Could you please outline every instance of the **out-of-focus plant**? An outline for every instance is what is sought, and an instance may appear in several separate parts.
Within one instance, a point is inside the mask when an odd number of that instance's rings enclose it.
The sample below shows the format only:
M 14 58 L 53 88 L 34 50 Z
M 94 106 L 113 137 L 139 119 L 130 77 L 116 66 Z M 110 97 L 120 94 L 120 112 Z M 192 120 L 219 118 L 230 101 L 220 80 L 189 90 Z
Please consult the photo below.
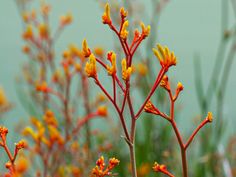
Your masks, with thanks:
M 105 11 L 102 17 L 103 24 L 110 26 L 109 27 L 116 35 L 123 50 L 124 57 L 121 61 L 121 69 L 117 69 L 117 58 L 115 52 L 111 51 L 107 53 L 107 59 L 110 64 L 106 65 L 104 61 L 93 54 L 89 48 L 86 40 L 83 41 L 82 45 L 84 56 L 89 59 L 84 67 L 88 77 L 92 78 L 97 86 L 102 90 L 116 110 L 125 135 L 123 137 L 129 147 L 129 151 L 131 168 L 131 177 L 137 177 L 137 170 L 135 148 L 135 144 L 136 124 L 138 119 L 143 111 L 159 115 L 170 122 L 175 133 L 181 150 L 183 177 L 188 177 L 186 151 L 195 136 L 202 127 L 209 122 L 212 122 L 212 114 L 209 113 L 205 120 L 200 124 L 192 134 L 186 143 L 183 142 L 182 137 L 177 127 L 174 117 L 174 106 L 179 94 L 183 89 L 182 83 L 178 83 L 175 95 L 173 96 L 168 79 L 165 75 L 172 66 L 176 65 L 177 61 L 176 56 L 166 47 L 162 47 L 161 45 L 157 45 L 157 49 L 153 49 L 153 51 L 160 63 L 161 68 L 154 83 L 148 93 L 145 99 L 136 112 L 134 108 L 135 104 L 131 97 L 133 87 L 131 83 L 132 70 L 132 66 L 134 59 L 134 55 L 137 49 L 144 39 L 149 36 L 151 26 L 145 26 L 141 21 L 140 25 L 142 30 L 140 33 L 137 28 L 134 32 L 133 39 L 129 42 L 128 37 L 130 30 L 128 30 L 129 22 L 126 18 L 129 13 L 122 7 L 120 10 L 120 23 L 117 28 L 113 23 L 110 13 L 110 6 L 107 2 L 105 6 Z M 170 116 L 167 115 L 159 111 L 150 101 L 150 100 L 160 83 L 168 92 L 171 106 L 170 107 Z M 104 87 L 99 78 L 97 64 L 100 64 L 111 78 L 112 82 L 111 81 L 112 89 L 109 91 L 108 87 Z M 121 102 L 117 98 L 117 92 L 118 90 L 122 92 Z M 125 112 L 126 104 L 130 113 Z M 172 174 L 164 173 L 170 176 L 174 176 Z M 130 120 L 130 126 L 128 129 L 128 123 Z M 123 81 L 122 83 L 121 77 Z
M 1 86 L 0 89 L 0 118 L 1 118 L 3 114 L 9 111 L 12 107 L 12 105 L 8 100 L 6 96 L 5 92 Z
M 198 166 L 195 170 L 198 177 L 207 175 L 214 176 L 227 176 L 232 177 L 231 167 L 230 166 L 227 159 L 227 154 L 221 154 L 220 152 L 222 148 L 225 149 L 226 147 L 222 145 L 222 138 L 226 138 L 228 140 L 224 135 L 226 123 L 225 119 L 224 110 L 225 96 L 229 78 L 236 52 L 235 48 L 236 44 L 235 25 L 234 23 L 231 27 L 229 23 L 230 6 L 234 12 L 234 17 L 236 17 L 236 11 L 235 0 L 229 1 L 221 0 L 221 28 L 220 41 L 214 62 L 214 63 L 208 84 L 203 84 L 204 81 L 201 74 L 202 74 L 201 61 L 199 57 L 195 59 L 195 63 L 194 67 L 195 71 L 195 82 L 197 94 L 198 101 L 202 116 L 206 113 L 208 109 L 215 107 L 216 111 L 215 117 L 217 118 L 217 122 L 215 126 L 202 132 L 202 137 L 200 143 L 200 157 L 204 159 L 200 169 Z M 207 163 L 208 165 L 204 164 Z
M 25 43 L 22 50 L 29 59 L 23 69 L 23 73 L 24 79 L 18 77 L 18 82 L 20 86 L 18 90 L 22 105 L 25 107 L 31 117 L 31 124 L 24 128 L 23 134 L 30 138 L 29 160 L 32 164 L 32 171 L 39 176 L 87 176 L 91 173 L 92 163 L 101 152 L 107 151 L 111 148 L 111 144 L 106 140 L 98 140 L 101 132 L 92 130 L 89 123 L 92 119 L 99 117 L 108 119 L 107 108 L 105 104 L 106 100 L 102 94 L 91 98 L 90 87 L 84 70 L 85 60 L 81 50 L 73 44 L 69 45 L 68 49 L 62 52 L 62 58 L 59 65 L 55 52 L 55 43 L 64 29 L 71 23 L 73 19 L 70 13 L 60 17 L 58 26 L 54 33 L 50 25 L 49 18 L 52 7 L 44 1 L 42 1 L 38 10 L 31 10 L 29 1 L 16 1 L 23 19 L 24 29 L 22 37 Z M 93 52 L 99 55 L 103 55 L 103 50 L 97 47 Z M 41 159 L 40 164 L 36 160 Z
M 14 153 L 11 152 L 9 147 L 7 144 L 7 138 L 8 130 L 7 128 L 0 125 L 0 145 L 4 150 L 9 160 L 5 165 L 6 169 L 8 169 L 8 172 L 4 174 L 5 176 L 6 177 L 18 177 L 23 176 L 27 169 L 27 165 L 22 161 L 21 160 L 21 164 L 19 160 L 17 163 L 17 158 L 20 150 L 27 147 L 27 142 L 24 140 L 22 140 L 17 143 L 15 143 L 15 146 Z M 0 171 L 0 175 L 4 175 L 1 173 Z

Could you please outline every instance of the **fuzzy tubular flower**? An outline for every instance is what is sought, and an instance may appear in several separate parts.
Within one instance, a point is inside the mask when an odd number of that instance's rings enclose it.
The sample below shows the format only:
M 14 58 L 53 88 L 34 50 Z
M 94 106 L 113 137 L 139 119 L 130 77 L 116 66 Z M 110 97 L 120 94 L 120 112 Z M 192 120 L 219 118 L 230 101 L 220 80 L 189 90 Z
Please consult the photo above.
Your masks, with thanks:
M 88 46 L 86 39 L 84 39 L 82 43 L 82 49 L 83 53 L 86 58 L 90 56 L 91 54 L 91 52 Z
M 96 78 L 97 74 L 96 63 L 96 59 L 94 55 L 92 53 L 89 57 L 89 61 L 86 63 L 85 67 L 85 71 L 88 77 L 91 77 Z
M 132 72 L 132 68 L 130 67 L 127 68 L 127 63 L 125 58 L 124 58 L 121 63 L 122 67 L 122 76 L 123 80 L 128 80 L 129 79 Z
M 107 66 L 107 70 L 108 74 L 112 76 L 112 75 L 116 74 L 116 54 L 113 52 L 109 52 L 108 55 L 108 61 L 109 59 L 112 65 L 111 68 L 108 64 Z
M 110 15 L 110 7 L 108 3 L 106 3 L 105 7 L 105 11 L 102 17 L 102 21 L 105 25 L 106 24 L 110 25 L 112 22 Z
M 160 62 L 161 66 L 167 70 L 168 70 L 168 68 L 172 66 L 177 64 L 177 60 L 175 54 L 174 56 L 174 52 L 169 52 L 171 51 L 167 48 L 169 47 L 164 47 L 159 44 L 157 45 L 157 49 L 155 48 L 153 48 L 154 55 L 157 57 Z
M 142 21 L 140 24 L 140 25 L 142 29 L 142 34 L 143 38 L 146 38 L 150 33 L 151 28 L 149 24 L 147 27 L 146 27 Z
M 129 24 L 128 20 L 126 20 L 123 25 L 120 33 L 120 37 L 124 40 L 126 40 L 128 36 L 129 32 L 127 30 Z

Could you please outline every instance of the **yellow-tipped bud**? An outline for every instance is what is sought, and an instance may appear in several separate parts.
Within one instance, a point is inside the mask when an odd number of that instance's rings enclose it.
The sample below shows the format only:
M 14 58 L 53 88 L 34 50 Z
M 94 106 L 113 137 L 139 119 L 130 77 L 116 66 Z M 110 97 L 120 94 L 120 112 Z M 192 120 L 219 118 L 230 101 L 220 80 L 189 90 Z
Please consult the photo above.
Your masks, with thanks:
M 177 87 L 177 91 L 179 92 L 183 90 L 184 88 L 181 82 L 178 82 Z
M 107 71 L 109 75 L 113 75 L 116 74 L 116 54 L 113 52 L 109 52 L 108 55 L 108 60 L 110 60 L 112 65 L 112 66 L 107 65 Z
M 137 66 L 137 71 L 140 75 L 144 76 L 148 73 L 148 69 L 146 64 L 142 63 L 139 63 Z
M 38 27 L 39 34 L 42 39 L 47 39 L 49 34 L 49 30 L 47 25 L 45 24 L 40 24 Z
M 121 63 L 122 67 L 122 77 L 124 80 L 128 80 L 129 79 L 132 72 L 132 68 L 130 67 L 127 68 L 127 63 L 125 58 L 124 58 Z
M 140 24 L 140 25 L 142 29 L 142 34 L 144 38 L 147 37 L 150 33 L 151 28 L 149 24 L 147 27 L 146 27 L 142 21 Z
M 105 7 L 105 11 L 102 17 L 102 20 L 104 24 L 111 24 L 112 23 L 110 15 L 110 7 L 108 3 L 106 3 Z
M 212 112 L 208 112 L 207 118 L 206 119 L 210 122 L 214 121 L 213 120 L 213 117 Z
M 23 130 L 22 134 L 25 136 L 31 136 L 33 140 L 37 141 L 37 137 L 38 137 L 36 133 L 35 133 L 31 127 L 27 127 Z
M 41 13 L 46 16 L 48 16 L 49 13 L 51 9 L 51 6 L 47 4 L 43 4 L 41 7 Z
M 168 86 L 169 88 L 168 76 L 166 75 L 164 75 L 160 83 L 160 86 L 166 89 L 167 89 Z
M 154 55 L 157 57 L 160 62 L 161 66 L 168 70 L 168 68 L 172 66 L 177 64 L 177 60 L 174 54 L 174 52 L 170 52 L 170 50 L 166 47 L 164 47 L 159 44 L 157 45 L 157 49 L 155 48 L 153 48 Z
M 126 20 L 123 25 L 120 33 L 120 37 L 125 40 L 126 39 L 127 39 L 129 32 L 127 30 L 129 24 L 128 20 Z
M 120 10 L 121 19 L 122 18 L 123 18 L 127 17 L 128 13 L 128 11 L 125 11 L 124 7 L 123 6 Z
M 108 113 L 107 112 L 107 107 L 105 106 L 99 106 L 97 110 L 98 114 L 101 116 L 102 116 L 106 117 Z
M 64 15 L 60 17 L 60 25 L 62 26 L 69 25 L 72 21 L 73 20 L 73 16 L 69 13 L 66 15 Z
M 0 107 L 6 105 L 8 102 L 6 96 L 5 97 L 5 93 L 3 89 L 3 88 L 0 87 Z
M 25 40 L 29 40 L 33 38 L 33 30 L 32 26 L 28 25 L 26 28 L 25 32 L 22 34 L 24 35 L 22 35 Z
M 22 140 L 17 143 L 15 143 L 15 146 L 17 150 L 19 150 L 27 147 L 28 145 L 27 141 L 26 140 Z
M 95 78 L 97 74 L 96 67 L 96 59 L 94 55 L 92 53 L 89 57 L 89 61 L 86 63 L 85 67 L 85 71 L 88 77 L 93 77 Z
M 89 57 L 91 54 L 91 52 L 88 46 L 86 39 L 84 39 L 82 43 L 82 50 L 85 57 Z

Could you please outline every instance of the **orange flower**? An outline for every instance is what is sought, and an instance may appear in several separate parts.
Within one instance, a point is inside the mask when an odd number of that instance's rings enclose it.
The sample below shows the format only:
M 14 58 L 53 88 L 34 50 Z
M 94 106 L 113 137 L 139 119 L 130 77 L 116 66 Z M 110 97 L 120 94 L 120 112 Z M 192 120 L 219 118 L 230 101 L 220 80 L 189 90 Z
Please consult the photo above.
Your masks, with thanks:
M 149 100 L 146 104 L 144 108 L 144 110 L 145 112 L 154 114 L 159 115 L 160 114 L 159 110 L 155 107 L 151 101 Z
M 123 19 L 127 17 L 128 13 L 128 11 L 125 11 L 124 7 L 123 6 L 120 10 L 120 15 L 122 19 L 123 17 Z
M 6 127 L 0 126 L 0 135 L 2 139 L 6 138 L 6 136 L 8 133 L 8 129 Z
M 72 22 L 73 18 L 71 14 L 69 13 L 66 15 L 64 15 L 60 17 L 60 25 L 63 26 L 68 25 Z
M 124 58 L 121 63 L 122 67 L 122 77 L 124 80 L 128 80 L 129 79 L 132 72 L 132 68 L 130 67 L 127 68 L 127 63 L 125 58 Z
M 41 7 L 41 13 L 46 16 L 48 16 L 49 13 L 51 9 L 51 6 L 47 4 L 43 4 Z
M 19 141 L 19 142 L 15 144 L 16 150 L 19 150 L 27 147 L 28 145 L 26 141 L 24 140 L 23 140 Z
M 47 25 L 45 24 L 40 24 L 38 27 L 39 34 L 42 39 L 47 39 L 49 35 L 49 30 Z
M 96 165 L 92 170 L 92 174 L 96 176 L 96 177 L 100 177 L 111 176 L 112 174 L 111 170 L 116 166 L 118 165 L 120 161 L 118 159 L 114 158 L 109 159 L 109 163 L 107 167 L 105 168 L 106 165 L 104 161 L 104 157 L 102 156 L 97 160 Z
M 27 40 L 31 40 L 33 37 L 33 31 L 32 26 L 28 25 L 25 30 L 22 36 L 23 38 L 23 39 Z
M 108 64 L 107 66 L 107 70 L 108 74 L 112 76 L 112 75 L 116 74 L 116 54 L 115 53 L 111 51 L 111 52 L 108 53 L 108 59 L 111 63 L 112 64 L 111 68 Z
M 94 79 L 97 75 L 96 63 L 96 59 L 94 55 L 92 53 L 89 57 L 89 61 L 86 63 L 85 67 L 85 71 L 88 77 L 93 77 Z
M 105 106 L 99 106 L 97 110 L 98 114 L 101 116 L 102 116 L 106 117 L 108 113 L 107 112 L 107 107 Z
M 89 57 L 91 54 L 91 52 L 88 46 L 86 39 L 84 39 L 82 43 L 82 50 L 85 57 Z
M 158 59 L 160 62 L 161 66 L 167 70 L 168 70 L 168 68 L 174 65 L 176 65 L 177 61 L 176 56 L 175 58 L 174 52 L 170 52 L 170 50 L 166 47 L 162 47 L 159 43 L 157 46 L 157 49 L 153 48 L 153 51 L 155 55 Z
M 143 22 L 141 22 L 140 25 L 142 29 L 142 34 L 143 38 L 146 38 L 150 33 L 151 28 L 149 24 L 146 28 Z
M 3 89 L 3 88 L 0 87 L 0 107 L 6 105 L 8 102 L 6 96 L 5 97 L 5 93 Z
M 104 24 L 109 24 L 109 26 L 112 22 L 110 15 L 110 7 L 108 3 L 106 3 L 105 7 L 105 11 L 102 17 L 102 20 Z
M 168 91 L 170 91 L 170 84 L 168 80 L 168 76 L 166 75 L 164 75 L 160 83 L 160 86 L 167 90 Z
M 128 20 L 126 20 L 123 25 L 120 33 L 120 37 L 124 40 L 126 40 L 128 36 L 129 32 L 127 30 L 129 24 Z
M 211 123 L 213 121 L 213 117 L 212 112 L 208 112 L 208 114 L 206 118 L 208 121 L 209 122 Z

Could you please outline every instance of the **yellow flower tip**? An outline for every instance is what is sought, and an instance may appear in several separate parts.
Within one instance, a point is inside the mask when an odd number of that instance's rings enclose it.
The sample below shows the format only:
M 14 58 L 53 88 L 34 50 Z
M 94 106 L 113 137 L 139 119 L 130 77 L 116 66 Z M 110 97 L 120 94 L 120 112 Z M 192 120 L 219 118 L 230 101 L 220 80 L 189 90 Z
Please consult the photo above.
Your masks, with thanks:
M 48 4 L 42 4 L 41 9 L 41 13 L 46 16 L 48 16 L 49 13 L 51 9 L 51 6 Z
M 28 23 L 30 19 L 30 14 L 27 12 L 23 12 L 22 14 L 22 18 L 25 23 Z
M 96 63 L 96 59 L 94 55 L 92 53 L 89 57 L 89 61 L 86 63 L 85 67 L 85 71 L 88 77 L 91 77 L 96 78 L 97 74 Z
M 124 40 L 126 40 L 128 36 L 129 32 L 128 33 L 127 29 L 129 25 L 129 23 L 127 19 L 123 24 L 120 34 L 120 37 Z
M 122 76 L 123 80 L 128 80 L 129 79 L 132 72 L 132 68 L 130 67 L 127 68 L 127 63 L 125 58 L 121 61 L 122 69 Z
M 145 112 L 154 114 L 158 115 L 160 113 L 156 107 L 155 109 L 155 107 L 151 101 L 149 100 L 146 104 L 144 108 L 144 110 Z
M 107 111 L 107 107 L 105 106 L 99 106 L 97 110 L 98 115 L 105 117 L 108 115 Z
M 61 26 L 65 26 L 71 24 L 73 20 L 73 17 L 71 13 L 69 13 L 60 17 L 60 24 Z
M 82 68 L 81 64 L 77 63 L 75 63 L 74 66 L 76 72 L 81 72 L 81 68 Z
M 111 63 L 112 66 L 107 65 L 107 70 L 108 74 L 112 76 L 112 75 L 116 74 L 116 54 L 112 51 L 107 54 L 107 58 Z
M 106 24 L 110 25 L 112 22 L 110 15 L 110 8 L 109 3 L 106 3 L 105 7 L 105 11 L 102 17 L 102 20 L 104 24 Z
M 110 158 L 109 161 L 109 163 L 108 168 L 111 169 L 112 169 L 120 163 L 121 162 L 117 159 L 113 157 L 114 158 Z
M 0 107 L 6 105 L 8 102 L 7 97 L 6 99 L 5 93 L 3 89 L 3 88 L 0 87 Z
M 43 39 L 47 39 L 49 35 L 49 29 L 47 25 L 43 23 L 41 24 L 39 24 L 38 29 L 39 32 L 39 36 Z
M 101 47 L 95 47 L 93 51 L 96 56 L 100 56 L 100 57 L 104 56 L 104 49 Z
M 26 140 L 22 140 L 17 143 L 15 143 L 15 148 L 18 150 L 25 148 L 29 145 L 28 144 Z
M 19 154 L 21 155 L 17 158 L 16 162 L 16 166 L 15 167 L 17 172 L 21 174 L 25 173 L 28 169 L 29 165 L 28 158 L 27 160 L 26 156 Z
M 103 166 L 104 167 L 105 166 L 104 157 L 102 156 L 96 161 L 96 165 L 100 167 Z
M 181 82 L 178 82 L 177 87 L 177 89 L 179 92 L 183 90 L 184 88 L 184 87 Z
M 32 51 L 31 50 L 29 46 L 28 45 L 24 45 L 22 48 L 23 53 L 28 54 Z
M 2 126 L 0 126 L 0 136 L 2 137 L 6 137 L 6 136 L 8 133 L 8 129 L 6 127 Z
M 55 118 L 54 113 L 50 110 L 49 109 L 47 110 L 46 111 L 43 117 L 44 122 L 48 125 L 51 125 L 57 127 L 58 125 L 57 119 Z
M 156 172 L 166 172 L 167 170 L 165 165 L 158 164 L 156 161 L 153 166 L 153 170 Z
M 120 15 L 122 19 L 123 17 L 123 19 L 127 17 L 128 13 L 128 11 L 125 11 L 124 7 L 121 7 L 120 10 Z
M 164 75 L 161 81 L 160 86 L 168 90 L 169 90 L 169 79 L 167 75 Z
M 142 76 L 145 76 L 147 74 L 148 70 L 147 65 L 142 63 L 140 63 L 137 65 L 137 69 L 138 73 Z
M 140 25 L 142 29 L 142 34 L 144 39 L 145 38 L 150 34 L 151 26 L 149 25 L 146 27 L 142 21 L 140 24 Z
M 213 121 L 213 117 L 212 112 L 208 112 L 207 119 L 210 123 L 211 122 Z
M 177 60 L 174 54 L 174 52 L 170 52 L 170 50 L 166 46 L 164 47 L 159 44 L 157 45 L 157 49 L 155 48 L 153 48 L 153 52 L 155 56 L 156 56 L 160 63 L 162 67 L 166 69 L 167 71 L 168 69 L 168 68 L 172 66 L 177 64 Z
M 43 83 L 37 83 L 35 89 L 36 87 L 36 91 L 43 92 L 45 93 L 49 91 L 49 89 L 46 81 L 41 82 Z
M 28 25 L 25 30 L 22 36 L 23 38 L 23 39 L 27 40 L 31 40 L 33 37 L 33 29 L 31 25 Z
M 30 16 L 32 17 L 30 18 L 34 20 L 35 18 L 36 20 L 36 10 L 34 9 L 32 9 Z
M 12 167 L 12 163 L 9 161 L 5 163 L 5 167 L 6 169 L 10 169 Z
M 83 54 L 85 57 L 89 57 L 91 54 L 91 52 L 88 46 L 86 39 L 84 39 L 82 43 L 82 50 Z

